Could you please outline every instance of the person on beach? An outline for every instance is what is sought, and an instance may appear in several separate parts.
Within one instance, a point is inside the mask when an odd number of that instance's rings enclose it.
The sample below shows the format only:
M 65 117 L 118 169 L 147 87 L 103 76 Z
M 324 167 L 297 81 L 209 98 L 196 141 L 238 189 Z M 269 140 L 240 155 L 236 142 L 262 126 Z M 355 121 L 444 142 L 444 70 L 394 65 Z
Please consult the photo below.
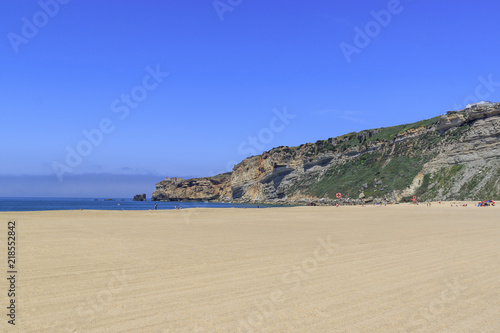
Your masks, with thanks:
M 155 203 L 154 209 L 157 210 L 157 203 Z

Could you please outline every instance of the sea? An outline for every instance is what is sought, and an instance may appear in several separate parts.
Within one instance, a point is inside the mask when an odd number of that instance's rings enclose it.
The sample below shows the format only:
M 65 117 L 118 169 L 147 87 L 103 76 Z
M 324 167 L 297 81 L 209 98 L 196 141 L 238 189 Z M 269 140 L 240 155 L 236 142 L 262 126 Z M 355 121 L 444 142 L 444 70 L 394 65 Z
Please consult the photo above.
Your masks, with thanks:
M 23 198 L 17 197 L 0 197 L 0 211 L 37 211 L 60 210 L 149 210 L 153 210 L 156 202 L 158 210 L 174 209 L 181 207 L 184 209 L 189 208 L 231 208 L 235 207 L 240 208 L 259 208 L 272 207 L 271 205 L 253 204 L 243 204 L 210 202 L 178 202 L 134 201 L 129 198 L 47 198 L 35 197 L 31 198 L 27 197 Z

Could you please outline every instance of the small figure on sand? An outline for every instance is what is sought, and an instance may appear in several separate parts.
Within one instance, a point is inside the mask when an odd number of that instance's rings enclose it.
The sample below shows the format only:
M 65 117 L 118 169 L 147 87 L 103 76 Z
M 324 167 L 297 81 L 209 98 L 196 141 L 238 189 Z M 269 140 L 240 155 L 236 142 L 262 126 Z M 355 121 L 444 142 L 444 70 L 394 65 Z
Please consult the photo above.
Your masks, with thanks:
M 154 209 L 157 210 L 157 203 L 155 203 Z

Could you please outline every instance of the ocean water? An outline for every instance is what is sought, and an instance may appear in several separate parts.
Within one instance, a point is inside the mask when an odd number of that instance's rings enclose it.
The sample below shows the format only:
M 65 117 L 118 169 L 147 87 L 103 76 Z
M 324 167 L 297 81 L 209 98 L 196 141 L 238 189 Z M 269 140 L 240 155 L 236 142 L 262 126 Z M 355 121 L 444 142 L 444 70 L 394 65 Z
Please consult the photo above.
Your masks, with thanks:
M 207 202 L 164 202 L 142 201 L 134 201 L 129 198 L 109 198 L 112 200 L 107 200 L 104 198 L 28 198 L 4 197 L 0 199 L 0 211 L 35 211 L 58 210 L 77 210 L 81 209 L 88 210 L 145 210 L 154 209 L 155 203 L 158 205 L 158 210 L 171 209 L 175 209 L 175 206 L 185 208 L 205 207 L 214 208 L 229 208 L 234 207 L 245 208 L 272 207 L 268 205 L 246 204 L 221 203 Z

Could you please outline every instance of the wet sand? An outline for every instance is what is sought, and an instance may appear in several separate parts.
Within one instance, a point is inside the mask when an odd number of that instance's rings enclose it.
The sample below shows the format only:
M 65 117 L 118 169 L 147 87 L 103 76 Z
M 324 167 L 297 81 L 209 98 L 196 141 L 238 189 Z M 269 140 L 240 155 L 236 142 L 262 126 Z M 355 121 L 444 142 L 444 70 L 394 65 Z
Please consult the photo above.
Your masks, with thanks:
M 3 273 L 7 278 L 7 221 L 16 219 L 16 328 L 7 323 L 8 281 L 2 278 L 0 302 L 4 312 L 0 332 L 314 332 L 500 332 L 500 208 L 451 207 L 449 203 L 427 207 L 425 203 L 418 206 L 404 205 L 381 207 L 309 207 L 246 209 L 196 209 L 169 211 L 65 211 L 0 213 L 1 260 Z

